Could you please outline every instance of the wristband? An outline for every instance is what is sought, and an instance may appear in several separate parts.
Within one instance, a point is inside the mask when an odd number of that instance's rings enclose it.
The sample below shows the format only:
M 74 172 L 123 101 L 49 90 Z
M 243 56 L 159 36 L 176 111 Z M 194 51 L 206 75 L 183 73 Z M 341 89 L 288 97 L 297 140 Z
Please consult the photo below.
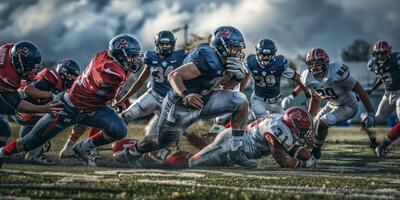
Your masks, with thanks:
M 294 91 L 292 91 L 291 95 L 294 97 L 298 96 L 296 95 L 298 94 Z
M 184 89 L 181 93 L 180 97 L 181 95 L 181 97 L 185 97 L 190 94 L 188 90 Z

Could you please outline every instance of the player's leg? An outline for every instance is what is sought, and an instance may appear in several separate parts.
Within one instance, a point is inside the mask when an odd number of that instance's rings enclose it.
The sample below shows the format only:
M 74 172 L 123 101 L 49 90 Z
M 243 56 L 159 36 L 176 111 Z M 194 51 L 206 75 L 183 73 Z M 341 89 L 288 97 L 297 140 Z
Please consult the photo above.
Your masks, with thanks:
M 229 148 L 230 144 L 230 140 L 232 132 L 231 129 L 226 129 L 219 134 L 211 144 L 210 144 L 199 152 L 197 153 L 188 160 L 188 167 L 190 168 L 203 167 L 207 167 L 228 166 L 226 165 L 231 164 L 233 163 L 229 163 L 228 154 L 230 150 Z
M 225 113 L 232 113 L 231 121 L 232 135 L 232 152 L 230 152 L 230 156 L 233 162 L 244 167 L 249 168 L 253 168 L 257 166 L 250 162 L 242 150 L 243 142 L 243 137 L 244 131 L 247 125 L 248 111 L 249 105 L 246 96 L 242 93 L 238 91 L 232 90 L 216 90 L 212 92 L 210 97 L 207 103 L 204 107 L 200 114 L 200 118 L 212 118 L 221 115 Z
M 268 114 L 278 113 L 283 114 L 284 114 L 284 111 L 280 103 L 280 102 L 281 101 L 276 101 L 279 102 L 279 103 L 266 103 L 266 108 L 268 112 Z
M 11 131 L 10 127 L 8 123 L 3 117 L 4 116 L 0 115 L 0 148 L 5 146 L 8 138 L 11 136 Z M 0 155 L 0 169 L 1 169 L 3 162 L 3 160 Z M 1 151 L 0 153 L 1 155 Z
M 339 122 L 341 122 L 347 120 L 351 118 L 357 113 L 358 109 L 358 105 L 359 104 L 355 103 L 352 105 L 340 106 L 336 106 L 328 104 L 318 113 L 316 117 L 317 121 L 317 130 L 315 138 L 315 146 L 313 149 L 313 153 L 314 155 L 318 160 L 321 156 L 321 148 L 327 136 L 328 132 L 328 128 L 334 125 Z
M 159 98 L 161 98 L 154 92 L 150 90 L 144 94 L 135 101 L 127 110 L 123 111 L 121 115 L 124 120 L 128 122 L 129 121 L 137 119 L 142 117 L 147 116 L 155 112 L 160 109 L 160 102 Z
M 382 144 L 381 145 L 376 147 L 375 150 L 376 154 L 379 158 L 383 158 L 385 156 L 387 148 L 397 139 L 400 137 L 400 122 L 399 122 L 395 124 L 387 135 L 386 135 L 384 140 Z M 400 119 L 400 98 L 396 100 L 396 112 L 398 119 Z
M 86 126 L 79 124 L 77 124 L 73 126 L 73 127 L 70 135 L 59 154 L 59 158 L 62 159 L 74 156 L 73 147 L 81 136 L 82 135 L 83 135 L 87 128 Z
M 90 165 L 95 164 L 91 158 L 89 157 L 91 150 L 98 147 L 112 142 L 124 138 L 127 134 L 127 128 L 123 120 L 111 107 L 107 106 L 101 106 L 92 112 L 83 114 L 81 118 L 78 121 L 78 123 L 97 128 L 101 129 L 102 131 L 93 136 L 82 141 L 74 146 L 74 151 L 85 163 Z
M 375 116 L 375 120 L 376 124 L 383 124 L 385 123 L 388 116 L 392 113 L 395 108 L 395 104 L 390 104 L 388 94 L 385 94 L 382 98 L 380 102 L 377 110 Z M 376 140 L 376 133 L 369 129 L 363 128 L 361 129 L 363 133 L 367 134 L 368 137 L 370 142 L 370 147 L 373 149 L 377 149 L 375 148 L 379 145 Z
M 252 112 L 256 119 L 260 118 L 266 115 L 267 113 L 267 107 L 266 102 L 261 99 L 257 97 L 253 94 L 250 99 L 250 107 Z

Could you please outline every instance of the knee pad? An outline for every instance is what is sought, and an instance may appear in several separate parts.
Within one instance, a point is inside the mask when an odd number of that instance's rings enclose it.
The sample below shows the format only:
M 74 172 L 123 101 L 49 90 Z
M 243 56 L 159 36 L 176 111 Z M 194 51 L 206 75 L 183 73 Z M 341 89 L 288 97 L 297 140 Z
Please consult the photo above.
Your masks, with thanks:
M 104 134 L 105 134 L 109 137 L 115 139 L 113 140 L 118 140 L 122 139 L 127 136 L 127 127 L 123 121 L 124 120 L 119 120 L 116 122 L 108 124 L 110 125 L 104 130 Z
M 135 104 L 133 105 L 127 110 L 121 114 L 122 118 L 126 121 L 128 121 L 133 120 L 138 118 L 140 111 L 139 105 Z
M 328 113 L 324 115 L 320 118 L 319 122 L 321 123 L 322 122 L 325 126 L 329 127 L 336 124 L 337 123 L 337 119 L 336 116 L 330 113 Z

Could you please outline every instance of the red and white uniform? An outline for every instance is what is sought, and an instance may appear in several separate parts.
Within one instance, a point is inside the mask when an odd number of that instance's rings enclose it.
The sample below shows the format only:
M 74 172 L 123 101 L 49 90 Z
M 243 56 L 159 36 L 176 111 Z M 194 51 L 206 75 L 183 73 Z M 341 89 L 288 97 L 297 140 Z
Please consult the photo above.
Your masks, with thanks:
M 21 81 L 21 77 L 17 73 L 14 68 L 11 62 L 10 52 L 11 48 L 15 45 L 13 43 L 10 43 L 0 46 L 0 92 L 1 90 L 12 91 L 17 91 L 20 87 Z
M 96 54 L 87 67 L 83 74 L 79 76 L 77 81 L 75 81 L 72 87 L 68 92 L 66 96 L 71 103 L 79 109 L 85 111 L 91 111 L 95 109 L 100 106 L 106 105 L 118 94 L 119 88 L 123 85 L 127 78 L 129 72 L 125 71 L 114 59 L 109 56 L 106 50 L 104 50 Z

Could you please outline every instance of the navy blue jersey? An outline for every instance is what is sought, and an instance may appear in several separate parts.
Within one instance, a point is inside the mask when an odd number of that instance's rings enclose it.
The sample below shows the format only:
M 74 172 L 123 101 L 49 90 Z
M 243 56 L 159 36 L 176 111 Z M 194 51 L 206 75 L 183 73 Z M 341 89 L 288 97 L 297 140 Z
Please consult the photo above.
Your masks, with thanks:
M 207 94 L 212 90 L 219 85 L 220 82 L 225 70 L 225 66 L 221 62 L 220 58 L 213 48 L 207 43 L 202 43 L 197 46 L 190 51 L 188 55 L 185 59 L 183 63 L 185 64 L 191 62 L 195 64 L 201 73 L 201 75 L 191 80 L 187 80 L 183 82 L 187 90 L 191 93 L 195 93 L 203 95 L 203 100 L 205 104 L 207 100 Z M 173 91 L 173 95 L 178 96 Z
M 288 61 L 284 56 L 280 55 L 275 56 L 266 67 L 261 67 L 257 61 L 255 54 L 250 54 L 246 60 L 246 66 L 252 76 L 254 80 L 254 92 L 258 97 L 267 98 L 274 98 L 280 94 L 280 80 L 282 76 L 288 78 L 293 78 L 295 74 L 294 70 L 288 67 Z
M 149 66 L 151 71 L 152 81 L 151 79 L 152 89 L 164 97 L 171 88 L 167 78 L 169 73 L 180 66 L 181 66 L 187 54 L 186 50 L 178 49 L 180 50 L 175 50 L 172 54 L 165 58 L 161 58 L 159 54 L 153 50 L 149 51 L 145 53 L 144 60 L 145 64 Z
M 376 74 L 383 82 L 386 90 L 389 91 L 395 91 L 400 90 L 400 53 L 396 52 L 397 53 L 391 53 L 390 55 L 390 59 L 384 64 L 380 66 L 379 65 L 376 61 L 375 58 L 371 58 L 369 61 L 367 66 L 369 70 Z

